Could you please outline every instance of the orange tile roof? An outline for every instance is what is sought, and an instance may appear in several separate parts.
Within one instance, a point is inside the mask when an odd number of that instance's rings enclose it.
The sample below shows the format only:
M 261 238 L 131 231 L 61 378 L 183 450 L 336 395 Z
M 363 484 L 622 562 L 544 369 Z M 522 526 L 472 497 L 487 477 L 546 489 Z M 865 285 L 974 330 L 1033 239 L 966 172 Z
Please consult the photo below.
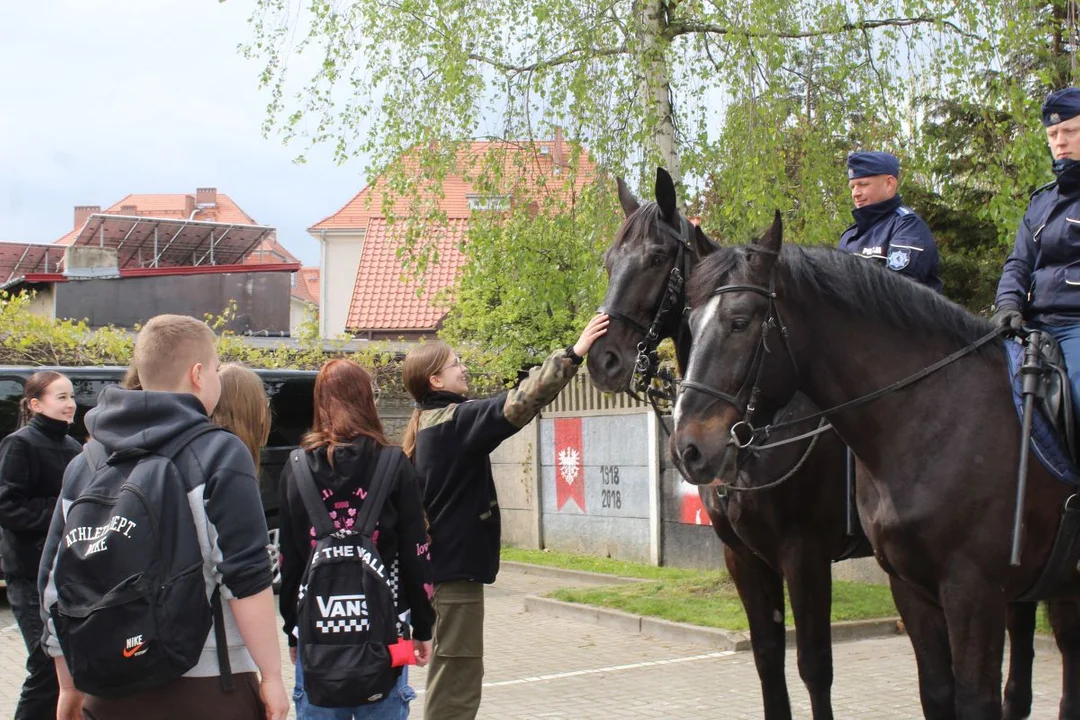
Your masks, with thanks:
M 207 207 L 195 207 L 195 194 L 130 194 L 115 204 L 101 211 L 101 213 L 150 217 L 187 219 L 194 208 L 194 220 L 239 224 L 259 224 L 246 213 L 227 195 L 216 191 L 215 205 Z M 80 227 L 76 227 L 71 231 L 55 241 L 55 244 L 70 245 L 78 235 Z
M 320 267 L 304 267 L 297 273 L 296 282 L 292 289 L 292 296 L 304 301 L 315 305 L 319 305 L 320 289 Z
M 243 264 L 248 265 L 260 264 L 299 263 L 300 261 L 292 254 L 277 240 L 276 232 L 265 239 L 243 259 Z
M 461 148 L 459 165 L 468 175 L 479 171 L 481 163 L 493 153 L 501 153 L 506 177 L 513 180 L 505 192 L 510 195 L 514 190 L 522 191 L 526 198 L 544 194 L 577 194 L 596 177 L 596 166 L 590 156 L 579 145 L 556 138 L 555 140 L 539 140 L 532 144 L 502 141 L 473 141 Z M 383 217 L 382 204 L 384 195 L 380 187 L 380 182 L 378 178 L 372 185 L 364 188 L 339 210 L 312 226 L 308 231 L 364 229 L 372 218 Z M 439 206 L 448 218 L 470 218 L 469 196 L 474 194 L 473 183 L 460 172 L 448 176 L 443 183 Z M 555 164 L 557 154 L 563 157 L 563 168 L 576 158 L 579 164 L 572 188 L 568 188 Z M 401 160 L 408 167 L 419 167 L 419 162 L 414 153 L 406 153 Z M 393 209 L 395 214 L 406 214 L 409 210 L 407 202 L 398 201 Z
M 417 283 L 410 279 L 402 280 L 403 268 L 396 252 L 401 243 L 402 225 L 389 226 L 384 218 L 376 217 L 369 220 L 346 328 L 351 332 L 378 331 L 411 331 L 435 329 L 448 310 L 447 306 L 438 303 L 436 299 L 440 292 L 453 285 L 458 271 L 467 259 L 459 248 L 465 237 L 467 222 L 463 219 L 452 219 L 438 230 L 434 243 L 440 259 L 426 270 L 422 294 L 417 297 Z

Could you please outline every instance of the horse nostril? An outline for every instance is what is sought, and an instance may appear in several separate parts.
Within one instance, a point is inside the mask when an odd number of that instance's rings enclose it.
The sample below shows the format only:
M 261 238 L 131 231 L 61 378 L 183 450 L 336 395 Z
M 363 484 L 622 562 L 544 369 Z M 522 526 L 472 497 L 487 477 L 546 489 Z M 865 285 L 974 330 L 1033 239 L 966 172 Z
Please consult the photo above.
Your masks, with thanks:
M 620 364 L 618 356 L 613 352 L 608 351 L 604 356 L 602 363 L 603 369 L 609 373 L 614 373 L 619 368 Z
M 701 454 L 696 445 L 691 442 L 684 446 L 681 454 L 684 462 L 687 466 L 696 466 L 698 462 L 701 458 Z

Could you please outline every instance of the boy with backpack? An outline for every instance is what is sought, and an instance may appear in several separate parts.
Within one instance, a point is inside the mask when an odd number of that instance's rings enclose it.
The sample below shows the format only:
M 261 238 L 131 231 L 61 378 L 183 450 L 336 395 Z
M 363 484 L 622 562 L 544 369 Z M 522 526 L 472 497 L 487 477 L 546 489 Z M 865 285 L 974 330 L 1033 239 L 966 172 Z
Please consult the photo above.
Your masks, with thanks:
M 238 438 L 208 420 L 221 396 L 215 335 L 205 323 L 187 316 L 163 315 L 151 319 L 138 334 L 133 359 L 143 390 L 108 387 L 85 419 L 91 440 L 67 469 L 39 570 L 45 649 L 55 660 L 60 689 L 58 720 L 124 720 L 128 718 L 285 718 L 290 704 L 283 684 L 275 618 L 268 536 L 252 456 Z

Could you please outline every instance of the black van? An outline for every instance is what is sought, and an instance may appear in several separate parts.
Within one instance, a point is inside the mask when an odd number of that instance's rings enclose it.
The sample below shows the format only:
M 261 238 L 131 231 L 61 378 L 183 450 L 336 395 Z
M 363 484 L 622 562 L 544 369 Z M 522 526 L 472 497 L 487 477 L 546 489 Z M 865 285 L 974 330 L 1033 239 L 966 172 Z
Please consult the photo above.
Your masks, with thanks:
M 313 419 L 313 390 L 316 371 L 273 370 L 255 369 L 263 381 L 270 401 L 272 424 L 267 446 L 262 451 L 259 483 L 266 518 L 275 549 L 278 545 L 278 482 L 282 468 L 292 450 L 298 446 L 302 436 L 309 428 Z M 70 434 L 82 444 L 88 436 L 83 420 L 87 411 L 94 406 L 102 388 L 122 381 L 126 367 L 36 367 L 0 365 L 0 440 L 18 428 L 19 406 L 24 390 L 24 383 L 33 373 L 42 370 L 54 370 L 67 376 L 73 383 L 77 408 Z M 280 579 L 275 572 L 275 588 Z

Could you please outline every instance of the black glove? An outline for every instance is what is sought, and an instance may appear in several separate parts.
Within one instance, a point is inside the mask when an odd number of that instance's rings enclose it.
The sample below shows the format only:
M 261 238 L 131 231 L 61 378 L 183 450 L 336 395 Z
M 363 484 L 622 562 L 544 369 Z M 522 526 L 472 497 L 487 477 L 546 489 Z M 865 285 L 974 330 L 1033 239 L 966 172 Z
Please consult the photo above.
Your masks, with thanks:
M 997 309 L 995 313 L 991 318 L 990 322 L 996 328 L 1004 329 L 1015 334 L 1022 328 L 1024 318 L 1022 312 L 1014 306 L 1010 305 L 1006 305 Z

